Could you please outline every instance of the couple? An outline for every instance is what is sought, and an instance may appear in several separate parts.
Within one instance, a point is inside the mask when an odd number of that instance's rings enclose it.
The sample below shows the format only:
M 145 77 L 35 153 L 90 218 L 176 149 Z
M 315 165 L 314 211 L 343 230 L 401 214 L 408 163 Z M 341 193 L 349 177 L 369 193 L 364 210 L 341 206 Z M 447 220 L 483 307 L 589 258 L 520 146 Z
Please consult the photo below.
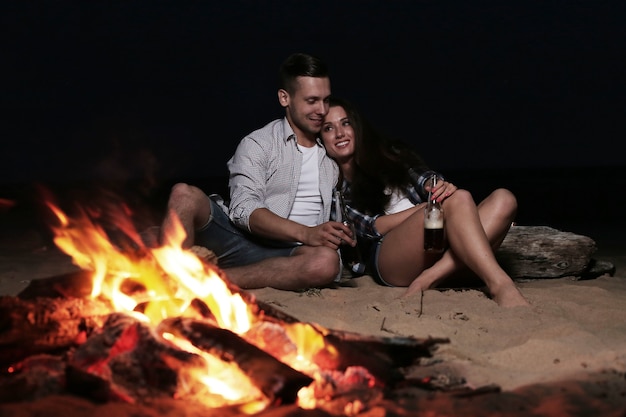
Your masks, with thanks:
M 325 64 L 313 56 L 297 53 L 287 58 L 280 67 L 278 99 L 285 112 L 285 118 L 274 121 L 244 137 L 228 162 L 230 199 L 227 208 L 218 195 L 207 196 L 196 187 L 181 183 L 173 187 L 167 204 L 167 213 L 161 228 L 161 239 L 168 235 L 179 220 L 187 235 L 182 247 L 203 246 L 216 253 L 220 267 L 232 282 L 242 288 L 274 287 L 279 289 L 294 290 L 331 285 L 342 273 L 338 250 L 340 243 L 356 245 L 356 236 L 342 223 L 330 221 L 333 188 L 353 183 L 351 212 L 365 222 L 363 228 L 376 247 L 375 255 L 369 262 L 378 278 L 388 285 L 408 287 L 407 295 L 431 288 L 456 272 L 471 270 L 485 282 L 493 299 L 501 306 L 528 305 L 507 274 L 499 266 L 492 251 L 503 241 L 516 211 L 515 197 L 505 189 L 497 190 L 477 206 L 469 193 L 444 180 L 433 192 L 433 196 L 443 202 L 449 248 L 436 259 L 428 259 L 423 252 L 423 202 L 406 194 L 408 171 L 394 172 L 406 153 L 404 149 L 387 148 L 366 126 L 349 104 L 332 98 L 329 74 Z M 399 196 L 400 205 L 409 202 L 408 208 L 395 213 L 385 214 L 390 197 Z M 423 191 L 409 188 L 410 194 Z M 420 177 L 425 181 L 428 171 Z

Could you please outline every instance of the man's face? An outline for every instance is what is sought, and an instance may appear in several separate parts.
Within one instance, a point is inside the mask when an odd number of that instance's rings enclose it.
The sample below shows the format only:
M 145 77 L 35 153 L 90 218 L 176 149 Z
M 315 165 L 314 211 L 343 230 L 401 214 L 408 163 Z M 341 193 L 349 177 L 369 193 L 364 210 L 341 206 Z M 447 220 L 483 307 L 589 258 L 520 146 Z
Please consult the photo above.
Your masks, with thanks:
M 279 90 L 279 98 L 281 103 L 286 109 L 287 117 L 298 138 L 303 136 L 309 139 L 316 137 L 321 128 L 324 117 L 328 112 L 329 108 L 328 102 L 331 91 L 329 78 L 307 77 L 298 77 L 296 81 L 296 88 L 293 94 L 289 94 L 284 90 Z

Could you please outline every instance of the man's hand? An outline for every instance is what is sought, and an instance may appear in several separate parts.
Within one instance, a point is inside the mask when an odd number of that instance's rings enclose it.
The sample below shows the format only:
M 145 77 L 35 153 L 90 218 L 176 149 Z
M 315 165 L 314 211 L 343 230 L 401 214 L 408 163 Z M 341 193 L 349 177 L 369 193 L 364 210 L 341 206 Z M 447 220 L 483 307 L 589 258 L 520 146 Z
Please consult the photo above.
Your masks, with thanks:
M 325 246 L 335 250 L 344 242 L 351 246 L 356 246 L 356 241 L 349 227 L 339 222 L 330 221 L 320 225 L 308 228 L 305 237 L 302 242 L 306 245 L 313 246 Z

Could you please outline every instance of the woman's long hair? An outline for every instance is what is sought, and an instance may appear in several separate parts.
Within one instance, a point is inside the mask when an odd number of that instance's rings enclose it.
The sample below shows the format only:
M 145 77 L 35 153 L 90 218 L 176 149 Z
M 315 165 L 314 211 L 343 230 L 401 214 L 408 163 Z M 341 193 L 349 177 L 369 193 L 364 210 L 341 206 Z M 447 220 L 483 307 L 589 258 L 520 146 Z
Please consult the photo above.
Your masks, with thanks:
M 371 215 L 383 213 L 389 202 L 390 196 L 386 189 L 403 189 L 410 184 L 408 169 L 413 168 L 418 172 L 422 172 L 428 169 L 420 156 L 405 142 L 389 139 L 385 137 L 361 116 L 354 106 L 349 102 L 341 98 L 331 97 L 329 105 L 333 107 L 339 106 L 344 109 L 351 123 L 355 136 L 355 145 L 354 166 L 351 184 L 351 205 L 361 211 Z

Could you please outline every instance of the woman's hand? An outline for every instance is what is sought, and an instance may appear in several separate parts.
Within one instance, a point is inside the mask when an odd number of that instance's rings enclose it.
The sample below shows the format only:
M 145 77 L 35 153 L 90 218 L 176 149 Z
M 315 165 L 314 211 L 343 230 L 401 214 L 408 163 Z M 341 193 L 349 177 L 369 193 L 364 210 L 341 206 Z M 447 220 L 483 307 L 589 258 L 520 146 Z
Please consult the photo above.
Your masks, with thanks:
M 440 203 L 444 201 L 448 197 L 452 195 L 457 189 L 455 185 L 449 182 L 444 180 L 437 183 L 432 192 L 433 199 Z

